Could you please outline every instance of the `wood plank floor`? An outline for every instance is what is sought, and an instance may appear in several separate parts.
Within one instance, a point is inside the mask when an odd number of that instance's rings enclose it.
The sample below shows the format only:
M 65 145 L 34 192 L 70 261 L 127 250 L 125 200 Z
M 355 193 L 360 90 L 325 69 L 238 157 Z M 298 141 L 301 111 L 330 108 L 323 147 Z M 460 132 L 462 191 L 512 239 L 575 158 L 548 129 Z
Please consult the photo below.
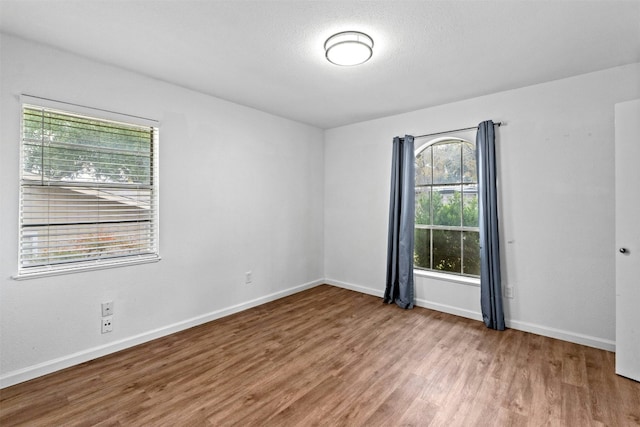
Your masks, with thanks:
M 201 426 L 334 426 L 512 426 L 640 426 L 640 383 L 614 375 L 613 353 L 513 330 L 498 332 L 486 329 L 482 323 L 421 308 L 407 311 L 382 304 L 381 299 L 325 285 L 249 310 L 0 391 L 0 425 L 56 426 L 60 425 Z

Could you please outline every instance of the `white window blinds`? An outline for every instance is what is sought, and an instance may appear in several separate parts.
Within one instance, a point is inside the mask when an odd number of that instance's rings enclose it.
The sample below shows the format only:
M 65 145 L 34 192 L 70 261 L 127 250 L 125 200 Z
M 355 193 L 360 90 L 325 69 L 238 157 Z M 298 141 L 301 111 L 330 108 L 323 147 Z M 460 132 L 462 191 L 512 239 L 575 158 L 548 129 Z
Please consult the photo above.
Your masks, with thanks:
M 48 272 L 58 272 L 158 259 L 158 229 L 157 160 L 158 128 L 108 120 L 37 106 L 24 104 L 22 119 L 22 150 L 20 220 L 19 277 Z

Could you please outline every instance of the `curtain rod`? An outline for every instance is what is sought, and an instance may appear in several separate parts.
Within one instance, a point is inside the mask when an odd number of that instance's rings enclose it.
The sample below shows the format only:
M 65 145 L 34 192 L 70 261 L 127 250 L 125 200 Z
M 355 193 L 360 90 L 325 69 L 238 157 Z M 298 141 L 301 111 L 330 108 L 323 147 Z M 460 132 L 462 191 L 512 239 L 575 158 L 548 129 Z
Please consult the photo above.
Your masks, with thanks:
M 474 127 L 470 127 L 445 131 L 427 134 L 423 135 L 415 136 L 414 139 L 416 138 L 420 138 L 439 135 L 462 131 L 470 130 L 479 128 L 477 127 L 479 126 L 472 126 Z M 497 122 L 493 125 L 499 127 L 503 125 L 503 123 L 501 122 Z

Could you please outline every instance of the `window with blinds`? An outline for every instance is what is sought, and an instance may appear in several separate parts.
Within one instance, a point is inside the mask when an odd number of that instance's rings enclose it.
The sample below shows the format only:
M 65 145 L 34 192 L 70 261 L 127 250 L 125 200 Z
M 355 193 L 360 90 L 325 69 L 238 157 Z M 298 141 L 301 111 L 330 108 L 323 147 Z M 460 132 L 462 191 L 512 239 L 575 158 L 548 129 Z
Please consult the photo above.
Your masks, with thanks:
M 157 160 L 158 128 L 108 120 L 37 106 L 24 104 L 22 116 L 22 155 L 20 205 L 20 237 L 18 277 L 44 273 L 103 267 L 158 259 L 158 215 Z

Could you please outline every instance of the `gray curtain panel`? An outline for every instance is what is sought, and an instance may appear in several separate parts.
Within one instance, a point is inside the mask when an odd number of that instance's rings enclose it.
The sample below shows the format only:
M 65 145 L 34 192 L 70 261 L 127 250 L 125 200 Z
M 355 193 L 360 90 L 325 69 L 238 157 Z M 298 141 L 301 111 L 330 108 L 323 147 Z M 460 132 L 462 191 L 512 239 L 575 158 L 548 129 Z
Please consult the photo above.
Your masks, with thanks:
M 480 237 L 481 279 L 481 308 L 484 322 L 486 326 L 492 329 L 505 330 L 502 294 L 501 289 L 500 254 L 499 246 L 497 194 L 496 185 L 496 167 L 494 121 L 489 120 L 479 124 L 476 140 L 476 153 L 478 180 L 479 219 Z
M 414 278 L 413 274 L 415 203 L 415 165 L 414 142 L 413 136 L 407 135 L 403 138 L 395 137 L 393 141 L 392 167 L 390 200 L 386 287 L 383 301 L 388 304 L 394 302 L 400 307 L 406 309 L 414 308 Z

